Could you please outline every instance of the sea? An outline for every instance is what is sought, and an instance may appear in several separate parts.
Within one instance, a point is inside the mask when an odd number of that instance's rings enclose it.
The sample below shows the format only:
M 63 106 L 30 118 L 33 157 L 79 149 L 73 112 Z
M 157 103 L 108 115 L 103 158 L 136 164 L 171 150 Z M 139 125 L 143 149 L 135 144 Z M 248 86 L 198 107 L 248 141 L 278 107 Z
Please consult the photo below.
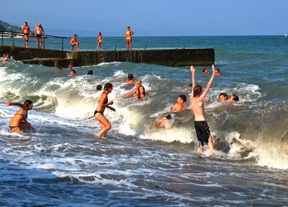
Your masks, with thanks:
M 0 65 L 0 206 L 69 206 L 156 207 L 184 207 L 188 206 L 219 207 L 255 207 L 288 206 L 288 80 L 288 37 L 280 36 L 233 36 L 133 37 L 133 49 L 162 49 L 215 48 L 215 67 L 220 69 L 222 76 L 215 77 L 212 87 L 208 93 L 205 108 L 206 117 L 215 145 L 215 156 L 211 158 L 209 150 L 205 145 L 202 155 L 196 154 L 195 148 L 198 144 L 194 128 L 194 117 L 190 106 L 174 121 L 163 128 L 156 127 L 155 122 L 169 113 L 170 109 L 176 102 L 179 95 L 186 95 L 189 103 L 191 76 L 189 67 L 173 67 L 141 63 L 119 62 L 106 62 L 96 65 L 81 67 L 74 67 L 77 73 L 76 77 L 70 77 L 68 68 L 64 68 L 62 73 L 58 73 L 56 67 L 25 64 L 13 59 L 13 53 L 9 61 Z M 115 112 L 108 109 L 103 112 L 112 125 L 104 139 L 100 140 L 94 136 L 102 129 L 93 115 L 102 92 L 95 89 L 97 85 L 104 85 L 109 82 L 113 84 L 113 90 L 109 95 L 109 99 L 114 101 Z M 9 121 L 19 107 L 5 105 L 6 100 L 23 103 L 27 98 L 35 103 L 27 118 L 37 132 L 11 133 L 8 127 Z M 125 84 L 129 72 L 133 74 L 136 80 L 141 80 L 148 94 L 143 100 L 122 97 L 134 88 Z M 123 37 L 104 37 L 101 50 L 125 50 L 125 42 Z M 211 74 L 211 66 L 196 66 L 196 82 L 205 88 Z M 96 37 L 79 37 L 81 50 L 96 50 Z M 237 94 L 240 100 L 233 105 L 218 102 L 218 95 L 223 92 L 229 95 Z M 45 47 L 49 49 L 61 49 L 61 41 L 47 38 Z M 24 39 L 16 39 L 14 44 L 24 46 Z M 36 47 L 35 39 L 30 38 L 29 47 Z M 210 75 L 201 75 L 204 68 L 209 69 Z M 64 49 L 69 50 L 69 38 L 64 43 Z M 87 75 L 88 70 L 93 70 L 93 75 Z

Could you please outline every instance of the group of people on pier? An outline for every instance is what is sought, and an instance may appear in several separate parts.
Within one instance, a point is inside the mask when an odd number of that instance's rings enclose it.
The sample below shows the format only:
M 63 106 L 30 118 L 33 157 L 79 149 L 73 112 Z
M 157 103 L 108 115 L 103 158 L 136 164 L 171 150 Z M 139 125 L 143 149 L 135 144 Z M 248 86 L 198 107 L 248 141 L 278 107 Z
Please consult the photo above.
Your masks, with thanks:
M 34 29 L 34 34 L 36 38 L 36 43 L 38 48 L 40 49 L 42 46 L 42 37 L 45 36 L 46 36 L 46 34 L 42 25 L 40 24 L 42 23 L 38 23 L 38 24 Z M 33 35 L 27 22 L 24 22 L 24 25 L 22 26 L 21 33 L 23 34 L 24 40 L 24 46 L 28 48 L 29 37 Z M 132 35 L 134 35 L 134 33 L 130 28 L 130 26 L 128 26 L 126 31 L 125 33 L 125 37 L 124 37 L 126 42 L 127 50 L 132 50 Z M 74 35 L 70 40 L 71 51 L 72 49 L 73 51 L 75 46 L 77 50 L 80 50 L 80 42 L 81 41 L 77 40 L 78 36 L 79 35 L 75 34 Z M 102 48 L 102 43 L 104 40 L 104 39 L 101 32 L 98 32 L 98 35 L 96 40 L 97 44 L 97 48 L 95 49 L 101 50 Z
M 42 23 L 38 23 L 36 27 L 34 29 L 34 34 L 36 37 L 36 43 L 38 48 L 40 49 L 42 46 L 42 37 L 43 35 L 46 36 L 44 29 L 41 24 Z M 22 27 L 21 33 L 23 33 L 23 36 L 25 40 L 25 47 L 28 48 L 28 44 L 29 38 L 32 34 L 31 29 L 30 31 L 30 27 L 27 22 L 24 22 L 24 25 Z
M 127 50 L 132 50 L 132 35 L 134 35 L 134 33 L 130 28 L 130 26 L 128 26 L 126 31 L 124 39 L 125 38 Z M 80 50 L 80 41 L 77 40 L 78 36 L 79 35 L 75 34 L 74 35 L 70 40 L 70 45 L 72 50 L 74 50 L 75 45 L 76 47 L 77 48 L 75 49 Z M 101 32 L 98 32 L 98 35 L 96 40 L 97 44 L 97 45 L 96 49 L 101 50 L 102 50 L 102 43 L 104 40 L 104 39 Z

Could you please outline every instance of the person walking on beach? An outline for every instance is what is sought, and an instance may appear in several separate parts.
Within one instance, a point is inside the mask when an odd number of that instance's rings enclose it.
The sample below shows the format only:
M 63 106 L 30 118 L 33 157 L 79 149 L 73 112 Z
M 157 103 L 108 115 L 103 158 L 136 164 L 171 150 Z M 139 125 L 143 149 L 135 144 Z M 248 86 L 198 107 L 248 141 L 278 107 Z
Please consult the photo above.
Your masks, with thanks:
M 24 25 L 22 27 L 21 34 L 22 32 L 25 40 L 25 42 L 24 43 L 26 48 L 28 48 L 28 44 L 29 36 L 31 32 L 30 31 L 30 27 L 29 27 L 27 22 L 24 22 Z
M 77 41 L 78 34 L 77 36 L 77 34 L 73 34 L 75 35 L 70 39 L 70 44 L 72 47 L 73 49 L 75 45 L 76 47 L 77 48 L 75 49 L 80 50 L 79 45 L 80 45 L 80 41 Z
M 114 102 L 112 101 L 108 102 L 108 94 L 112 92 L 113 88 L 113 85 L 110 83 L 106 83 L 104 87 L 104 90 L 100 97 L 97 108 L 96 109 L 94 113 L 94 116 L 96 120 L 98 120 L 102 128 L 100 132 L 97 134 L 95 135 L 100 139 L 102 139 L 104 135 L 105 136 L 107 131 L 111 129 L 111 125 L 110 123 L 104 115 L 104 111 L 106 107 L 113 111 L 117 111 L 112 107 L 109 105 L 113 105 Z
M 210 79 L 204 91 L 203 91 L 201 86 L 200 85 L 196 85 L 195 72 L 196 70 L 194 66 L 191 66 L 190 69 L 192 76 L 192 91 L 190 97 L 191 108 L 195 116 L 195 120 L 194 125 L 196 132 L 198 141 L 200 142 L 198 148 L 197 146 L 196 153 L 198 154 L 202 153 L 202 147 L 206 144 L 208 143 L 208 146 L 210 150 L 211 155 L 214 156 L 214 145 L 212 137 L 210 133 L 209 127 L 206 121 L 204 109 L 204 103 L 205 98 L 209 91 L 212 85 L 215 75 L 215 68 L 213 63 L 212 68 L 212 74 Z
M 101 45 L 104 40 L 104 38 L 102 36 L 101 32 L 98 32 L 98 36 L 96 41 L 97 43 L 97 49 L 101 50 L 102 48 L 102 46 Z
M 35 131 L 33 127 L 31 125 L 27 120 L 28 116 L 28 111 L 32 109 L 33 107 L 33 102 L 29 100 L 26 100 L 23 104 L 16 102 L 7 101 L 6 104 L 8 106 L 13 106 L 11 105 L 17 106 L 21 107 L 20 108 L 14 115 L 11 119 L 9 123 L 9 127 L 12 133 L 13 132 L 24 132 L 25 129 L 28 129 L 30 132 L 31 130 Z
M 41 24 L 42 23 L 38 23 L 38 24 L 34 29 L 34 33 L 36 37 L 36 43 L 39 49 L 41 48 L 42 44 L 42 37 L 43 35 L 46 36 L 44 29 Z
M 127 47 L 127 50 L 132 50 L 132 35 L 134 35 L 134 33 L 130 28 L 130 26 L 128 26 L 125 34 L 125 38 Z

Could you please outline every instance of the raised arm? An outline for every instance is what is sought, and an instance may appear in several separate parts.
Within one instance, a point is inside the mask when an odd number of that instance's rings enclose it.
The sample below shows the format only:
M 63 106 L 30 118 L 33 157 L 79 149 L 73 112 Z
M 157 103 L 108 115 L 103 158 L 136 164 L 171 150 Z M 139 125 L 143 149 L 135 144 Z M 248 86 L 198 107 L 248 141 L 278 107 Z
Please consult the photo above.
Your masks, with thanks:
M 212 74 L 210 80 L 209 80 L 205 89 L 200 97 L 200 99 L 204 99 L 208 93 L 212 85 L 215 75 L 215 67 L 213 63 L 212 66 Z
M 191 75 L 191 79 L 192 83 L 191 92 L 190 98 L 193 98 L 194 96 L 194 87 L 196 86 L 195 73 L 196 70 L 194 66 L 192 64 L 190 68 Z
M 131 97 L 132 96 L 137 92 L 137 88 L 134 88 L 132 91 L 127 94 L 122 97 L 124 98 Z
M 18 102 L 16 102 L 6 101 L 6 105 L 9 106 L 14 105 L 15 106 L 19 106 L 19 107 L 24 109 L 27 107 L 25 105 Z

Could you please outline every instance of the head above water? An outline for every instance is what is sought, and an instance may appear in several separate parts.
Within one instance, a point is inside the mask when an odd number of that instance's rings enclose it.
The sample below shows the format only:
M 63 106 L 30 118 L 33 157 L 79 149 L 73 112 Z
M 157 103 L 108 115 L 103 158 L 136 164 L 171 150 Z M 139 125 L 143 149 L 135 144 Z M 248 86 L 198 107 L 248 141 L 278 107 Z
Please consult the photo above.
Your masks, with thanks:
M 229 100 L 232 102 L 239 101 L 239 96 L 235 94 L 231 95 L 231 96 Z
M 34 103 L 30 100 L 25 100 L 24 104 L 28 109 L 32 103 L 33 104 Z
M 113 89 L 113 85 L 110 83 L 106 83 L 104 87 L 104 90 L 107 91 L 109 89 Z
M 140 80 L 138 80 L 135 84 L 136 87 L 138 87 L 142 86 L 142 81 Z
M 179 95 L 178 97 L 182 99 L 184 103 L 185 102 L 187 101 L 187 99 L 185 95 L 184 95 Z
M 134 77 L 133 74 L 129 73 L 131 74 L 128 74 L 128 78 L 129 80 L 133 80 Z
M 220 102 L 224 102 L 224 101 L 228 100 L 228 95 L 225 93 L 220 93 L 219 96 L 219 100 Z
M 97 85 L 96 88 L 97 92 L 98 91 L 102 89 L 102 85 Z

